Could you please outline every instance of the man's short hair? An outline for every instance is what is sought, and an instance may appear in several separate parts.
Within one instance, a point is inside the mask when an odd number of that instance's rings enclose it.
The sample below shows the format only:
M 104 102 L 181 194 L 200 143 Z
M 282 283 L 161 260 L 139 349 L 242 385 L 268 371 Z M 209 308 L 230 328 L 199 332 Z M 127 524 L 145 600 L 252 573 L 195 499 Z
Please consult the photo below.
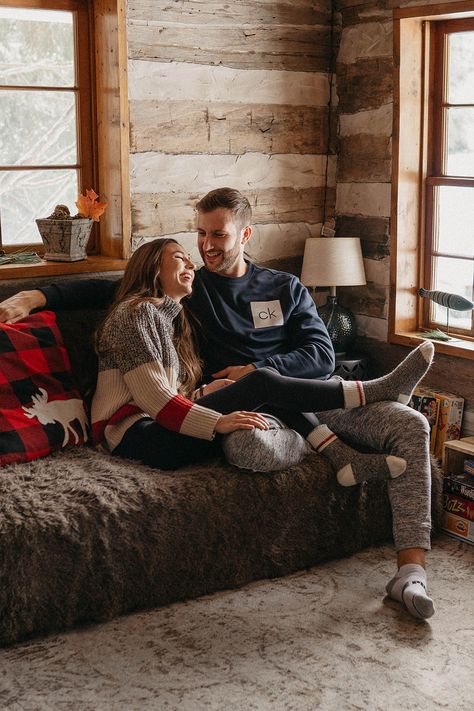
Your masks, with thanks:
M 223 208 L 231 210 L 236 220 L 244 227 L 251 223 L 252 211 L 249 201 L 244 195 L 237 190 L 227 187 L 223 187 L 211 191 L 204 196 L 196 205 L 197 211 L 207 213 L 219 208 Z

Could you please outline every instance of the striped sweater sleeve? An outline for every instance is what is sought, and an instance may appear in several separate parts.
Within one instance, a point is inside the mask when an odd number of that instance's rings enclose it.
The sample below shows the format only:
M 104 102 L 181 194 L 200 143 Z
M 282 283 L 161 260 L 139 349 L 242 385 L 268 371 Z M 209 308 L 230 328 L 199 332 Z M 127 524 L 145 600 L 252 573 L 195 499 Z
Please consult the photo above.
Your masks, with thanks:
M 107 334 L 113 345 L 113 356 L 115 365 L 120 371 L 136 405 L 167 429 L 198 438 L 211 440 L 214 435 L 215 426 L 221 414 L 213 410 L 198 405 L 179 394 L 173 384 L 176 378 L 176 370 L 173 366 L 173 360 L 177 362 L 170 331 L 171 324 L 151 302 L 145 302 L 134 308 L 123 309 L 118 320 L 114 322 L 115 328 Z

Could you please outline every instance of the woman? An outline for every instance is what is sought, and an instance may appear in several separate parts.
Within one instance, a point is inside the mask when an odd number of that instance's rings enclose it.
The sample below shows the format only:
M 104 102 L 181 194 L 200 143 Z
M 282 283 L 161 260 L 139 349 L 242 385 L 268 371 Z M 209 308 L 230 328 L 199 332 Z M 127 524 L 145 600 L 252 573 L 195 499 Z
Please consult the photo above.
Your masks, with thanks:
M 328 457 L 336 470 L 339 483 L 348 486 L 370 478 L 394 478 L 406 469 L 406 460 L 394 456 L 360 454 L 343 443 L 324 425 L 320 425 L 311 411 L 359 406 L 381 400 L 409 400 L 412 390 L 431 364 L 433 345 L 425 341 L 415 350 L 388 376 L 367 382 L 323 381 L 283 377 L 271 368 L 258 369 L 237 381 L 217 380 L 197 389 L 201 372 L 200 362 L 195 350 L 192 330 L 181 302 L 192 290 L 195 266 L 179 243 L 172 239 L 158 239 L 139 248 L 131 257 L 115 299 L 97 335 L 97 351 L 99 358 L 99 376 L 92 407 L 93 430 L 96 442 L 104 444 L 114 455 L 140 460 L 153 467 L 171 469 L 197 462 L 221 450 L 219 436 L 240 429 L 268 429 L 267 421 L 256 409 L 274 412 L 288 425 L 305 437 L 314 449 Z

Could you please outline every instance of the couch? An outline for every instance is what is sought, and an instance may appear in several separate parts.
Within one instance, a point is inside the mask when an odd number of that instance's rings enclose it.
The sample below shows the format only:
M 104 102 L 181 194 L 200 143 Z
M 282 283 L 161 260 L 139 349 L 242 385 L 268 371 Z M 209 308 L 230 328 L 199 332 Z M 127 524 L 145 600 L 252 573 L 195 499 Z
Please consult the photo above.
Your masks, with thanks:
M 363 548 L 391 540 L 391 516 L 385 483 L 376 481 L 349 488 L 340 487 L 327 461 L 313 452 L 296 465 L 274 473 L 251 473 L 218 460 L 172 472 L 157 471 L 131 461 L 116 459 L 87 447 L 71 447 L 45 458 L 0 468 L 0 645 L 5 645 L 36 635 L 66 629 L 78 624 L 105 621 L 115 616 L 244 585 L 256 579 L 280 576 L 338 557 L 348 556 Z M 95 378 L 95 357 L 92 346 L 92 332 L 101 317 L 100 311 L 80 310 L 58 314 L 58 320 L 82 394 L 89 394 Z M 440 508 L 441 473 L 433 464 L 433 497 L 436 526 Z M 31 282 L 13 281 L 0 285 L 0 301 L 22 288 L 31 288 Z

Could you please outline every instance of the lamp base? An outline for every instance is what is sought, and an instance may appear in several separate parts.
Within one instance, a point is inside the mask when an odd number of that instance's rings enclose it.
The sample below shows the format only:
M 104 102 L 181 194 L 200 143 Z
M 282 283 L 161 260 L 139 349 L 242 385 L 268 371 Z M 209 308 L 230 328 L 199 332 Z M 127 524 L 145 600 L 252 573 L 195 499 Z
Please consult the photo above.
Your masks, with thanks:
M 326 326 L 337 356 L 343 356 L 354 343 L 357 333 L 356 321 L 353 313 L 339 304 L 336 296 L 328 296 L 326 304 L 318 308 L 318 312 L 323 321 Z

